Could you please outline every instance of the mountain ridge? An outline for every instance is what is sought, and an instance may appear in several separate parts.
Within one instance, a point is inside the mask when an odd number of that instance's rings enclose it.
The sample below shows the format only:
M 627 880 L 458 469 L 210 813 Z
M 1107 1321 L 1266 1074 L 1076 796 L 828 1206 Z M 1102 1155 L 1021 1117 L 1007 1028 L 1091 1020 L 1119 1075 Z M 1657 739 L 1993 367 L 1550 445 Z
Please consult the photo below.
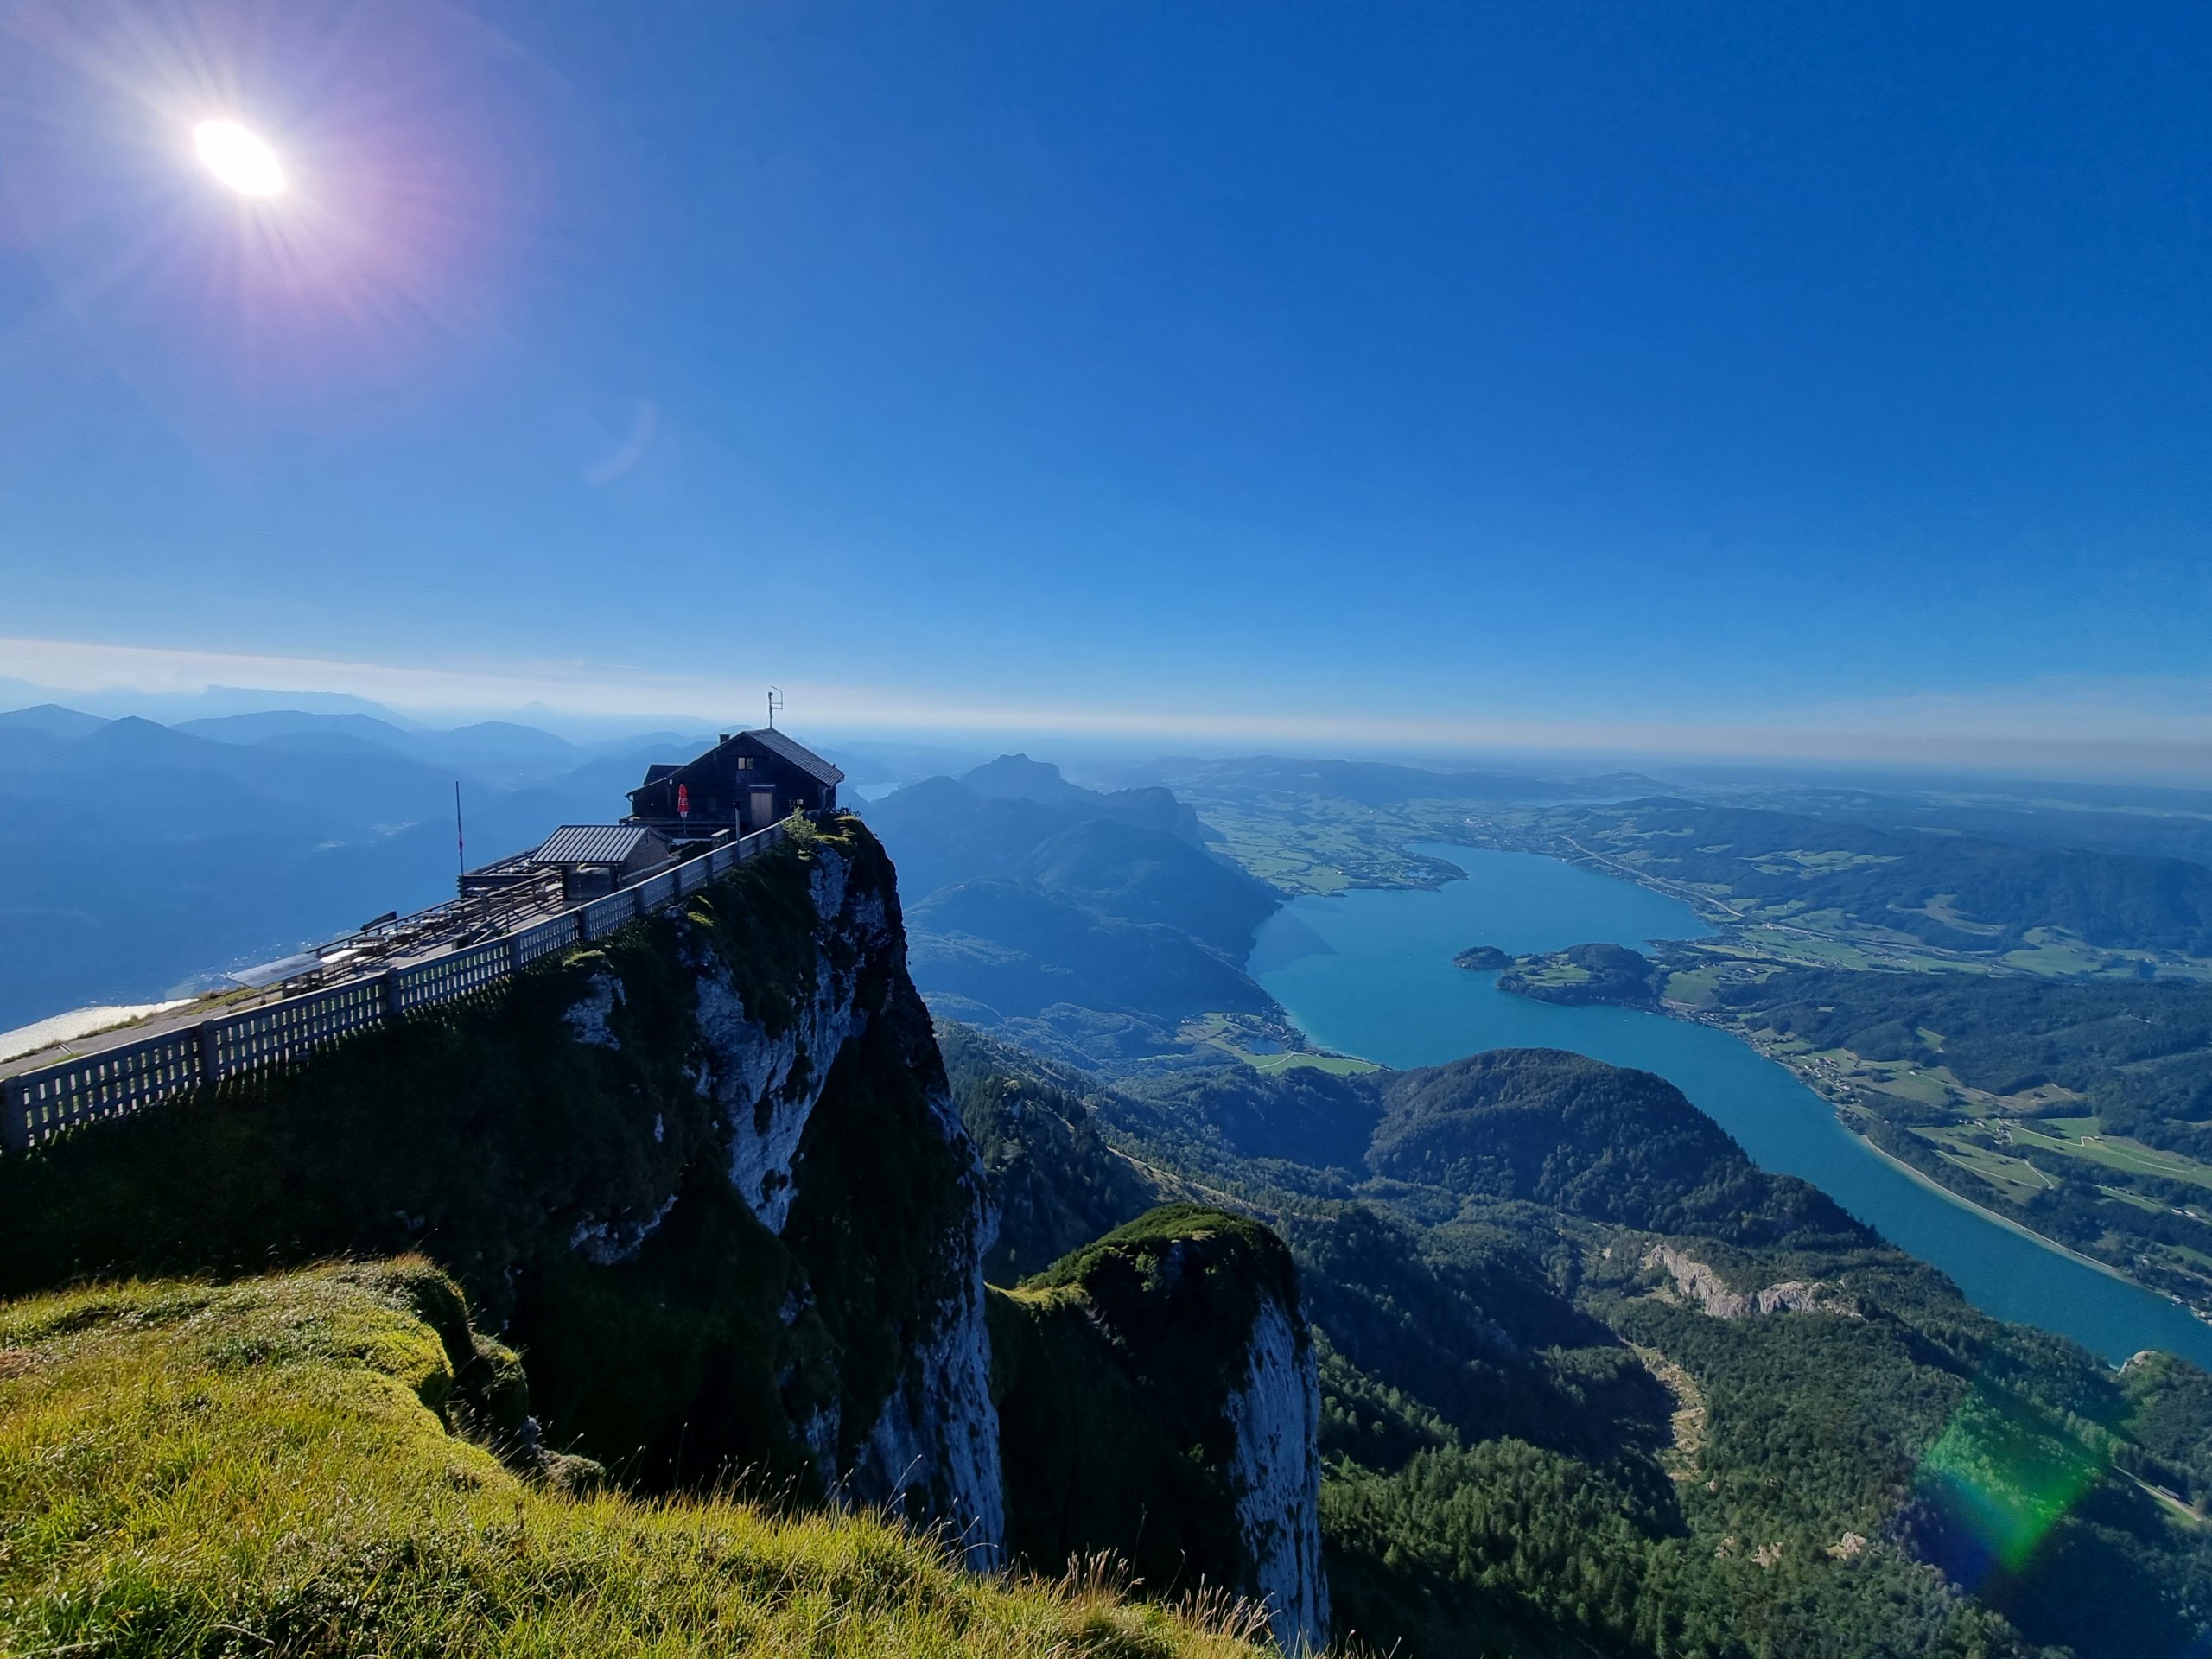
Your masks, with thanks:
M 520 1357 L 533 1414 L 515 1429 L 532 1444 L 589 1459 L 633 1493 L 736 1491 L 778 1503 L 865 1507 L 929 1529 L 973 1568 L 995 1569 L 1014 1548 L 1057 1549 L 1061 1535 L 1019 1528 L 1037 1501 L 1001 1459 L 1003 1413 L 1023 1423 L 1090 1366 L 1110 1398 L 1124 1346 L 1057 1341 L 1058 1362 L 1012 1378 L 994 1346 L 986 1271 L 998 1210 L 904 959 L 902 912 L 889 859 L 858 818 L 805 824 L 669 910 L 518 973 L 493 989 L 350 1039 L 289 1071 L 264 1071 L 0 1160 L 0 1208 L 23 1218 L 0 1256 L 0 1294 L 35 1294 L 71 1279 L 185 1273 L 233 1281 L 276 1263 L 424 1253 L 461 1283 L 481 1320 Z M 1283 1527 L 1311 1543 L 1319 1475 L 1308 1427 L 1316 1412 L 1296 1287 L 1281 1274 L 1281 1245 L 1224 1270 L 1264 1287 L 1261 1312 L 1238 1326 L 1173 1318 L 1173 1281 L 1124 1284 L 1114 1306 L 1127 1331 L 1153 1330 L 1147 1366 L 1170 1380 L 1146 1398 L 1227 1428 L 1191 1448 L 1163 1446 L 1155 1472 L 1243 1530 L 1205 1583 L 1272 1602 L 1291 1645 L 1319 1642 L 1326 1611 L 1316 1546 L 1283 1556 L 1272 1541 Z M 1168 1215 L 1147 1236 L 1196 1262 L 1230 1219 Z M 1072 1538 L 1130 1554 L 1120 1511 L 1078 1512 Z M 1198 1579 L 1160 1572 L 1159 1594 L 1196 1592 Z M 1022 1564 L 1050 1576 L 1069 1564 L 1051 1553 Z

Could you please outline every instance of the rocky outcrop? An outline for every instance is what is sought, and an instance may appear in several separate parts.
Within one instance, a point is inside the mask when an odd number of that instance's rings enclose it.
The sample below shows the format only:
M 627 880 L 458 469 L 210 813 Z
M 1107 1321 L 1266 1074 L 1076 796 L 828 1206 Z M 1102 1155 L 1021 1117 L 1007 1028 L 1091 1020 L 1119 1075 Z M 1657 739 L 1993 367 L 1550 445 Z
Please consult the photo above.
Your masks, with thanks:
M 896 1132 L 927 1141 L 939 1185 L 927 1205 L 929 1236 L 878 1239 L 875 1248 L 898 1250 L 924 1293 L 914 1306 L 838 1306 L 802 1243 L 791 1264 L 801 1279 L 779 1306 L 779 1324 L 804 1346 L 805 1327 L 876 1322 L 891 1321 L 904 1354 L 880 1398 L 857 1398 L 837 1376 L 830 1398 L 802 1387 L 796 1365 L 782 1373 L 791 1429 L 830 1494 L 944 1526 L 977 1566 L 997 1562 L 1004 1530 L 996 1413 L 991 1401 L 982 1264 L 995 1224 L 978 1157 L 952 1103 L 925 1015 L 906 978 L 895 893 L 878 850 L 849 833 L 806 842 L 804 893 L 803 935 L 785 938 L 769 974 L 757 958 L 764 941 L 731 925 L 713 903 L 670 922 L 676 957 L 691 980 L 697 1042 L 689 1072 L 721 1135 L 729 1188 L 767 1233 L 788 1239 L 813 1152 L 821 1164 L 837 1164 L 849 1151 L 834 1139 L 872 1131 L 864 1122 L 823 1122 L 823 1102 L 856 1094 L 883 1110 L 888 1078 L 861 1075 L 896 1068 L 905 1118 Z M 600 974 L 563 1020 L 581 1040 L 618 1046 L 609 1018 L 626 999 Z M 664 1205 L 646 1226 L 608 1221 L 578 1230 L 575 1248 L 597 1263 L 634 1254 L 669 1211 Z
M 1160 1594 L 1214 1584 L 1266 1605 L 1276 1641 L 1288 1652 L 1320 1647 L 1329 1617 L 1319 1535 L 1319 1378 L 1287 1248 L 1261 1223 L 1202 1206 L 1173 1205 L 1151 1211 L 991 1300 L 1007 1477 L 1008 1548 L 1040 1572 L 1109 1550 Z
M 1319 1649 L 1325 1641 L 1329 1613 L 1319 1531 L 1320 1400 L 1316 1357 L 1296 1307 L 1264 1297 L 1254 1318 L 1248 1343 L 1249 1381 L 1230 1395 L 1224 1412 L 1236 1434 L 1230 1469 L 1240 1538 L 1252 1567 L 1254 1586 L 1268 1609 L 1274 1640 L 1288 1654 Z
M 1646 1252 L 1643 1263 L 1645 1271 L 1662 1271 L 1669 1275 L 1674 1293 L 1712 1317 L 1733 1319 L 1787 1312 L 1832 1313 L 1851 1318 L 1862 1317 L 1857 1309 L 1841 1298 L 1834 1287 L 1821 1281 L 1783 1281 L 1751 1292 L 1732 1291 L 1715 1268 L 1667 1244 L 1655 1244 Z
M 749 1010 L 731 963 L 694 925 L 681 924 L 680 945 L 685 963 L 696 974 L 697 1023 L 707 1069 L 702 1085 L 720 1109 L 728 1135 L 730 1180 L 748 1206 L 772 1232 L 782 1233 L 794 1194 L 791 1166 L 836 1057 L 863 1028 L 871 1013 L 860 990 L 862 974 L 904 956 L 888 893 L 853 881 L 850 857 L 823 849 L 813 858 L 806 887 L 816 924 L 816 950 L 798 995 L 784 993 L 777 1018 L 765 1009 Z M 588 1012 L 582 1006 L 569 1014 L 573 1027 Z
M 621 1043 L 610 1027 L 610 1018 L 624 997 L 622 983 L 611 973 L 601 972 L 589 976 L 585 994 L 570 1005 L 562 1017 L 572 1037 L 579 1042 L 618 1052 Z
M 633 1259 L 673 1209 L 677 1197 L 672 1193 L 645 1216 L 578 1223 L 569 1238 L 570 1249 L 595 1266 L 610 1267 Z
M 421 1252 L 463 1286 L 486 1325 L 523 1356 L 546 1443 L 594 1456 L 640 1487 L 682 1491 L 745 1479 L 767 1490 L 889 1507 L 963 1539 L 979 1563 L 997 1558 L 1003 1509 L 980 1262 L 993 1226 L 980 1160 L 954 1109 L 928 1017 L 910 981 L 891 861 L 856 818 L 810 825 L 662 911 L 450 1003 L 197 1098 L 142 1114 L 6 1174 L 20 1189 L 0 1277 L 34 1286 L 84 1273 L 181 1272 L 217 1278 L 314 1260 Z

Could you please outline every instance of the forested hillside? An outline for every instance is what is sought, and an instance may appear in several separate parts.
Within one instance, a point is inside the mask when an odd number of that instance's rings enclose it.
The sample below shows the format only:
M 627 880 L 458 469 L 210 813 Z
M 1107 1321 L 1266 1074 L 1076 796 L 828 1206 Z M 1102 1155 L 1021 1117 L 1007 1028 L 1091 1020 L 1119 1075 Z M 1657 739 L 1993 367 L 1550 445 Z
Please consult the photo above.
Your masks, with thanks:
M 1963 780 L 1931 789 L 1922 778 L 1917 793 L 1875 788 L 1764 786 L 1758 792 L 1770 804 L 1808 816 L 1859 823 L 1881 828 L 1955 834 L 2024 847 L 2178 859 L 2212 867 L 2212 796 L 2194 789 L 2042 781 L 2004 789 L 1982 779 Z
M 1863 1245 L 1872 1236 L 1808 1183 L 1759 1172 L 1729 1136 L 1662 1078 L 1554 1050 L 1505 1050 L 1395 1077 L 1377 1086 L 1385 1115 L 1367 1151 L 1367 1164 L 1377 1178 L 1445 1192 L 1463 1198 L 1521 1199 L 1640 1230 L 1719 1238 L 1736 1244 Z
M 1249 1206 L 1289 1240 L 1319 1344 L 1324 1403 L 1323 1538 L 1339 1627 L 1402 1653 L 1657 1656 L 2131 1655 L 2182 1651 L 2212 1627 L 2212 1533 L 2202 1516 L 2212 1427 L 2212 1378 L 2170 1357 L 2139 1362 L 2123 1376 L 2068 1342 L 1977 1314 L 1939 1274 L 1882 1243 L 1802 1183 L 1766 1175 L 1666 1083 L 1570 1055 L 1509 1051 L 1396 1077 L 1192 1071 L 1124 1089 L 973 1034 L 946 1033 L 954 1091 L 1000 1182 L 1064 1192 L 1090 1216 L 1112 1215 L 1179 1190 Z M 1058 1221 L 1033 1197 L 1007 1210 L 1011 1250 L 1039 1254 Z M 1313 1135 L 1306 1160 L 1284 1141 Z

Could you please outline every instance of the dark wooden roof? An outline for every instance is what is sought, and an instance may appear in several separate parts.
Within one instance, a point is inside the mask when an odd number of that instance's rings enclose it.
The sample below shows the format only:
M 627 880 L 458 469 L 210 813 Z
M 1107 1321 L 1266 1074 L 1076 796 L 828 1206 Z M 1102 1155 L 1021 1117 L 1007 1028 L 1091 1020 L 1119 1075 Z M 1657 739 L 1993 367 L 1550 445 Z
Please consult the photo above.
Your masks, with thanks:
M 772 728 L 760 728 L 737 734 L 750 739 L 792 765 L 806 772 L 824 784 L 833 785 L 845 780 L 842 770 L 780 732 Z

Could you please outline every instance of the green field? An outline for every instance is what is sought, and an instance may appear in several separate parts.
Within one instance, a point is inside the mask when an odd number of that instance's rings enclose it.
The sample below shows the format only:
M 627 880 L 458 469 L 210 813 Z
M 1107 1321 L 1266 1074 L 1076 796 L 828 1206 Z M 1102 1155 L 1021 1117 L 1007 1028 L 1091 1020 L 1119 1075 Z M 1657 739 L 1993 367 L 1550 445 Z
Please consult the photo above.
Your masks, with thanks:
M 1337 1076 L 1357 1076 L 1382 1070 L 1377 1064 L 1348 1055 L 1298 1052 L 1266 1056 L 1238 1055 L 1256 1071 L 1273 1073 L 1307 1067 Z
M 1721 981 L 1720 972 L 1713 967 L 1674 971 L 1668 978 L 1662 994 L 1668 1001 L 1694 1007 L 1707 1007 L 1713 1002 L 1715 990 Z
M 1363 1058 L 1313 1049 L 1299 1032 L 1248 1014 L 1209 1014 L 1185 1024 L 1178 1033 L 1183 1041 L 1213 1047 L 1264 1073 L 1278 1073 L 1304 1067 L 1340 1076 L 1358 1075 L 1383 1069 Z
M 1957 1093 L 1955 1086 L 1948 1081 L 1948 1075 L 1936 1069 L 1896 1066 L 1877 1067 L 1869 1065 L 1859 1081 L 1891 1095 L 1932 1107 L 1953 1105 Z
M 2111 954 L 2093 950 L 2076 941 L 2053 935 L 2050 930 L 2037 929 L 2028 936 L 2028 948 L 2017 948 L 2005 953 L 2001 959 L 2005 966 L 2022 971 L 2057 977 L 2074 977 L 2094 975 L 2114 965 Z
M 1967 1170 L 1993 1185 L 2017 1203 L 2057 1185 L 2056 1180 L 2021 1159 L 2006 1157 L 1970 1140 L 1974 1131 L 1967 1128 L 1920 1128 L 1913 1132 L 1933 1145 L 1946 1161 Z
M 2158 1150 L 2127 1138 L 2100 1135 L 2095 1117 L 2038 1119 L 2031 1122 L 2008 1120 L 2005 1126 L 2013 1141 L 2057 1151 L 2115 1169 L 2183 1181 L 2212 1190 L 2212 1166 L 2175 1154 Z
M 1202 798 L 1197 802 L 1203 822 L 1222 836 L 1222 849 L 1256 878 L 1287 893 L 1326 895 L 1353 887 L 1418 887 L 1433 885 L 1437 874 L 1432 867 L 1402 852 L 1404 842 L 1429 835 L 1451 836 L 1465 835 L 1458 819 L 1446 814 L 1432 821 L 1377 812 L 1348 803 L 1306 801 L 1281 813 Z
M 1586 969 L 1571 963 L 1554 960 L 1516 969 L 1522 981 L 1533 987 L 1564 988 L 1589 982 L 1592 976 Z

